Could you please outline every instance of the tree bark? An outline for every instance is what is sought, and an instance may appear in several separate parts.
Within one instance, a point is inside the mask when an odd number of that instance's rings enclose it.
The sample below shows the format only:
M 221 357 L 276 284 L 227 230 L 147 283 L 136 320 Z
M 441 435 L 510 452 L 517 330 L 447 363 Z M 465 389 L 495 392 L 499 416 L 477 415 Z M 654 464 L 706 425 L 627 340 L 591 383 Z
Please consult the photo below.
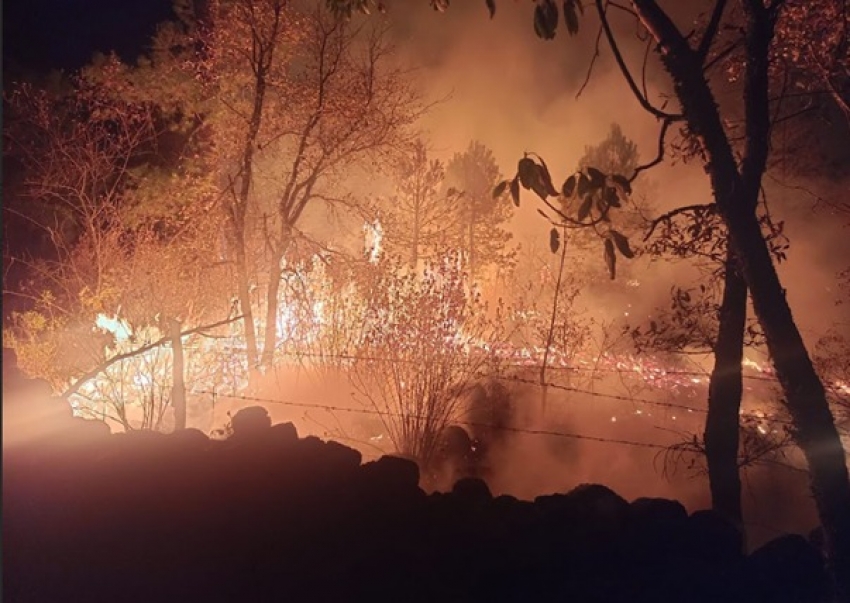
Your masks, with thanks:
M 180 321 L 176 319 L 169 319 L 169 331 L 171 336 L 172 354 L 172 390 L 171 401 L 174 412 L 174 431 L 186 429 L 187 411 L 186 390 L 184 377 L 185 373 L 184 353 L 182 339 L 182 330 Z
M 279 292 L 282 275 L 281 262 L 283 258 L 283 252 L 275 251 L 269 265 L 269 280 L 267 288 L 266 318 L 261 365 L 267 368 L 272 366 L 277 342 L 277 321 L 279 309 Z
M 245 335 L 246 349 L 246 357 L 249 375 L 256 369 L 258 362 L 258 344 L 251 300 L 246 254 L 242 238 L 237 230 L 236 255 L 236 261 L 239 301 Z
M 739 415 L 743 391 L 742 368 L 744 336 L 747 308 L 747 286 L 741 274 L 734 254 L 730 249 L 725 265 L 724 290 L 719 315 L 719 329 L 714 348 L 715 364 L 709 381 L 708 408 L 704 437 L 710 491 L 713 509 L 734 525 L 744 534 L 741 500 L 741 483 L 738 464 L 739 432 Z
M 475 255 L 475 217 L 474 208 L 470 206 L 470 220 L 468 226 L 468 254 L 469 276 L 470 282 L 474 282 L 476 265 L 475 264 L 476 260 Z
M 850 601 L 850 487 L 845 452 L 821 381 L 815 370 L 792 314 L 755 216 L 740 216 L 733 212 L 728 222 L 734 245 L 743 259 L 744 274 L 751 292 L 755 311 L 764 332 L 769 352 L 793 421 L 795 440 L 803 452 L 809 467 L 812 491 L 827 542 L 829 560 L 843 601 Z
M 768 64 L 767 50 L 773 33 L 771 15 L 761 2 L 748 2 L 747 69 L 745 88 L 746 128 L 746 151 L 740 172 L 722 123 L 714 96 L 705 77 L 699 57 L 655 0 L 633 0 L 633 4 L 647 28 L 659 43 L 663 63 L 670 74 L 691 133 L 697 137 L 706 156 L 706 167 L 720 212 L 727 226 L 731 246 L 741 261 L 742 272 L 750 292 L 755 312 L 764 332 L 767 346 L 793 422 L 795 440 L 803 452 L 809 467 L 812 493 L 826 539 L 828 559 L 840 600 L 850 602 L 850 483 L 845 454 L 824 390 L 793 317 L 748 194 L 759 189 L 769 142 L 766 69 Z

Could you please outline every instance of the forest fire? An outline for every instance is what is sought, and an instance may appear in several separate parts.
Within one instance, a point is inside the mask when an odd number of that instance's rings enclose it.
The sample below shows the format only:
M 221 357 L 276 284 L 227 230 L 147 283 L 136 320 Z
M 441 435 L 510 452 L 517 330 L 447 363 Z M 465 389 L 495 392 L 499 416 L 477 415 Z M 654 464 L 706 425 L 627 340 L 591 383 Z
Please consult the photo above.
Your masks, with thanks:
M 163 429 L 168 420 L 173 376 L 173 350 L 167 341 L 138 353 L 134 351 L 156 341 L 163 341 L 163 334 L 156 328 L 134 328 L 125 320 L 100 314 L 95 321 L 96 328 L 113 335 L 113 354 L 128 356 L 76 387 L 69 400 L 76 416 L 106 420 L 118 429 Z M 492 354 L 505 380 L 533 384 L 535 380 L 521 376 L 526 370 L 539 371 L 545 358 L 552 375 L 545 385 L 581 393 L 582 387 L 568 386 L 572 382 L 584 383 L 612 374 L 633 380 L 633 384 L 659 391 L 679 401 L 671 406 L 687 413 L 704 412 L 704 407 L 684 404 L 704 393 L 709 375 L 666 366 L 661 359 L 646 355 L 604 353 L 594 356 L 587 352 L 527 347 L 477 340 L 464 347 L 464 354 Z M 230 323 L 224 332 L 213 336 L 191 335 L 183 342 L 185 374 L 190 399 L 207 397 L 213 393 L 226 396 L 250 393 L 248 368 L 242 357 L 246 344 L 238 323 Z M 323 342 L 343 331 L 350 333 L 357 324 L 333 325 L 333 334 L 324 311 L 326 301 L 319 299 L 296 305 L 306 310 L 300 313 L 291 299 L 280 299 L 276 328 L 277 369 L 333 362 L 345 367 L 368 357 L 358 357 L 358 342 L 352 338 L 349 347 L 336 350 L 336 357 L 328 351 L 314 353 Z M 741 407 L 740 416 L 758 420 L 758 430 L 763 434 L 776 433 L 776 425 L 784 423 L 777 406 L 757 404 L 755 410 Z M 313 281 L 323 276 L 293 269 L 288 279 L 318 291 L 324 288 Z M 772 376 L 772 369 L 745 358 L 744 365 L 759 375 Z M 638 408 L 629 410 L 634 416 L 652 418 L 652 412 Z M 621 396 L 624 408 L 630 408 L 638 398 Z M 210 424 L 215 408 L 207 410 L 201 424 Z M 832 385 L 847 394 L 847 385 L 839 381 Z M 482 373 L 473 376 L 477 379 L 493 378 L 494 374 Z M 368 247 L 369 262 L 377 262 Z M 678 417 L 673 413 L 665 418 L 675 421 Z M 287 384 L 278 384 L 285 393 Z
M 276 571 L 284 558 L 307 560 L 297 574 L 331 568 L 353 582 L 367 565 L 344 556 L 327 526 L 340 528 L 340 542 L 361 542 L 370 564 L 395 568 L 412 582 L 382 585 L 396 596 L 431 581 L 427 567 L 477 567 L 474 596 L 462 587 L 423 600 L 546 599 L 628 600 L 635 583 L 643 587 L 636 600 L 753 600 L 850 600 L 850 350 L 846 222 L 850 123 L 850 13 L 836 0 L 709 1 L 703 3 L 582 1 L 478 2 L 478 12 L 440 0 L 387 3 L 378 0 L 161 0 L 170 6 L 134 40 L 105 8 L 88 20 L 118 31 L 122 44 L 87 45 L 75 64 L 28 65 L 23 47 L 4 55 L 4 358 L 4 425 L 4 449 L 17 454 L 10 465 L 19 577 L 32 570 L 38 542 L 63 553 L 103 515 L 106 527 L 72 563 L 89 568 L 112 538 L 156 553 L 127 592 L 161 601 L 156 564 L 187 570 L 185 598 L 220 599 L 191 581 L 243 563 L 231 591 L 253 600 L 252 564 Z M 48 579 L 18 581 L 18 600 L 31 590 L 95 600 L 59 568 L 54 593 Z M 785 540 L 750 559 L 746 539 L 767 540 L 765 530 L 809 532 L 813 535 Z M 128 508 L 162 526 L 136 528 L 110 510 Z M 30 0 L 50 7 L 30 12 L 49 21 L 65 10 L 54 0 Z M 191 553 L 156 540 L 172 528 Z M 656 582 L 640 559 L 625 559 L 636 550 L 660 568 Z M 141 567 L 132 553 L 116 553 L 114 566 Z M 282 594 L 268 573 L 257 590 Z M 60 28 L 82 45 L 81 26 Z M 314 537 L 322 554 L 297 550 Z M 611 581 L 610 560 L 629 574 Z M 528 590 L 537 577 L 556 589 Z M 212 553 L 191 565 L 195 549 Z

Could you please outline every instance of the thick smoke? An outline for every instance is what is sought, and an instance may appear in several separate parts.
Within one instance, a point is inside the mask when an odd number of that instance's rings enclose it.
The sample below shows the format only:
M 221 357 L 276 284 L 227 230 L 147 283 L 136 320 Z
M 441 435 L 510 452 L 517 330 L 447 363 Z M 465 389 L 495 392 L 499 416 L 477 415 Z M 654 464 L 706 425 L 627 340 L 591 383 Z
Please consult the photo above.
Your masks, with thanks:
M 599 56 L 594 59 L 596 30 L 590 17 L 576 38 L 562 30 L 553 42 L 542 42 L 532 32 L 530 3 L 499 1 L 497 18 L 488 21 L 483 2 L 459 2 L 443 15 L 435 12 L 424 2 L 409 2 L 389 12 L 400 60 L 415 67 L 415 75 L 427 100 L 435 103 L 421 125 L 436 157 L 446 160 L 476 139 L 491 148 L 505 178 L 512 176 L 521 153 L 532 150 L 545 158 L 557 182 L 575 168 L 586 147 L 603 141 L 614 121 L 638 146 L 642 163 L 655 157 L 660 124 L 637 104 L 603 39 Z M 670 467 L 663 450 L 545 432 L 666 445 L 679 441 L 684 433 L 701 433 L 703 415 L 677 416 L 615 399 L 549 391 L 544 412 L 539 388 L 511 386 L 511 432 L 489 448 L 492 491 L 527 498 L 555 491 L 565 491 L 583 482 L 603 482 L 628 498 L 655 496 L 678 498 L 694 509 L 710 506 L 706 479 L 684 466 Z M 812 213 L 812 195 L 768 180 L 766 186 L 774 220 L 784 220 L 792 245 L 788 260 L 780 268 L 797 321 L 811 345 L 837 318 L 835 272 L 842 269 L 847 245 L 843 230 L 834 227 L 835 215 L 828 208 Z M 298 402 L 361 408 L 343 374 L 334 383 L 309 377 L 309 371 L 270 375 L 257 397 L 284 401 L 267 405 L 275 421 L 295 420 L 300 432 L 339 439 L 361 449 L 367 458 L 391 449 L 378 422 L 361 413 L 298 406 Z M 748 526 L 751 546 L 784 530 L 805 531 L 815 524 L 802 475 L 782 469 L 760 469 L 746 473 L 744 502 L 748 517 L 759 517 L 758 523 Z M 689 264 L 636 260 L 632 273 L 641 284 L 629 299 L 588 292 L 584 301 L 597 320 L 621 318 L 626 311 L 636 322 L 648 318 L 656 307 L 668 305 L 671 285 L 687 286 L 695 276 Z M 656 216 L 677 206 L 711 202 L 708 178 L 697 162 L 668 161 L 648 172 L 651 210 Z M 546 226 L 537 214 L 535 202 L 529 195 L 516 213 L 513 225 L 516 240 L 539 242 L 540 252 L 547 253 Z M 670 86 L 651 54 L 646 82 L 652 101 L 661 104 Z M 626 35 L 621 48 L 635 74 L 640 72 L 644 46 Z M 807 182 L 807 187 L 823 195 L 835 194 L 840 185 Z M 251 401 L 221 400 L 216 416 L 220 422 L 228 405 L 237 408 Z M 705 406 L 705 388 L 689 403 Z M 616 384 L 600 381 L 593 385 L 599 392 Z M 577 96 L 593 60 L 593 71 L 581 94 Z M 633 32 L 633 24 L 623 19 L 621 31 Z M 627 233 L 638 242 L 643 232 Z M 681 15 L 683 23 L 697 15 Z
M 521 153 L 532 150 L 545 158 L 557 182 L 575 168 L 586 147 L 603 141 L 612 122 L 620 124 L 625 135 L 637 143 L 642 163 L 651 160 L 657 151 L 659 123 L 636 102 L 603 39 L 599 56 L 594 59 L 595 19 L 588 18 L 578 36 L 570 38 L 562 28 L 554 42 L 544 42 L 534 36 L 529 3 L 499 1 L 496 19 L 489 20 L 482 2 L 460 2 L 442 15 L 431 10 L 426 2 L 410 3 L 390 14 L 402 60 L 416 66 L 419 82 L 428 99 L 437 103 L 421 124 L 437 155 L 445 160 L 476 138 L 492 149 L 505 177 L 512 176 Z M 663 474 L 658 451 L 554 436 L 513 434 L 495 451 L 500 471 L 491 478 L 493 490 L 528 497 L 590 481 L 601 481 L 629 496 L 668 496 L 682 498 L 693 508 L 709 505 L 705 478 L 693 478 L 685 471 Z M 810 346 L 841 317 L 835 273 L 845 267 L 847 239 L 842 228 L 835 228 L 836 213 L 827 207 L 813 212 L 813 195 L 769 179 L 765 183 L 773 219 L 784 220 L 791 245 L 788 261 L 779 266 L 798 323 Z M 518 410 L 514 426 L 599 435 L 630 440 L 667 443 L 675 440 L 669 416 L 651 421 L 645 416 L 613 424 L 610 416 L 630 414 L 623 402 L 583 399 L 550 393 L 546 416 L 539 415 L 539 389 L 513 391 Z M 641 284 L 628 303 L 618 298 L 584 300 L 603 321 L 629 314 L 637 320 L 650 316 L 656 307 L 668 305 L 671 285 L 687 285 L 695 275 L 689 264 L 638 260 L 633 272 Z M 677 206 L 711 202 L 710 184 L 698 161 L 687 163 L 669 160 L 649 172 L 652 210 L 656 216 Z M 769 470 L 749 472 L 746 507 L 764 518 L 764 536 L 777 526 L 800 529 L 812 524 L 811 506 L 800 490 L 802 499 L 784 504 L 769 496 L 776 484 L 798 483 L 798 476 Z M 515 240 L 536 240 L 545 252 L 547 226 L 537 215 L 535 202 L 529 195 L 514 216 Z M 659 105 L 669 94 L 669 83 L 652 53 L 645 82 L 651 99 Z M 644 45 L 632 36 L 623 36 L 621 49 L 634 73 L 640 73 Z M 828 198 L 842 189 L 840 173 L 836 182 L 806 182 L 807 189 Z M 699 16 L 694 13 L 678 15 L 683 26 Z M 693 419 L 686 429 L 699 434 L 701 422 Z M 624 18 L 620 31 L 632 32 L 635 26 Z M 593 60 L 593 72 L 577 98 Z M 682 12 L 699 11 L 699 7 L 681 8 Z M 801 505 L 807 510 L 791 519 Z M 628 233 L 637 241 L 643 232 Z
M 544 42 L 535 36 L 531 23 L 532 8 L 525 2 L 499 2 L 496 18 L 488 20 L 483 2 L 464 2 L 441 14 L 430 9 L 427 2 L 411 3 L 402 10 L 391 10 L 389 16 L 397 35 L 397 46 L 404 60 L 417 67 L 417 77 L 430 100 L 439 101 L 422 124 L 437 151 L 447 158 L 476 138 L 492 149 L 505 177 L 513 175 L 517 161 L 525 151 L 535 151 L 545 158 L 557 181 L 574 169 L 586 146 L 600 143 L 605 137 L 612 122 L 620 124 L 625 135 L 637 143 L 643 163 L 655 157 L 660 123 L 638 105 L 603 38 L 589 81 L 577 99 L 593 57 L 596 34 L 595 18 L 587 17 L 578 35 L 572 38 L 562 29 L 554 41 Z M 766 191 L 774 219 L 785 220 L 792 247 L 788 261 L 780 268 L 796 318 L 811 343 L 837 320 L 835 274 L 846 267 L 847 236 L 835 221 L 842 216 L 822 202 L 819 211 L 812 212 L 817 196 L 834 200 L 846 196 L 848 169 L 832 169 L 832 182 L 825 182 L 812 151 L 801 157 L 792 148 L 776 178 L 765 179 Z M 669 160 L 648 173 L 654 198 L 648 199 L 657 215 L 682 205 L 711 202 L 710 184 L 698 161 L 672 164 Z M 637 268 L 643 286 L 636 314 L 646 315 L 659 303 L 665 306 L 671 281 L 690 273 L 686 266 L 641 266 Z M 517 240 L 529 234 L 545 249 L 545 227 L 536 211 L 537 205 L 529 198 L 516 213 L 514 226 Z M 644 46 L 631 34 L 635 25 L 627 17 L 613 17 L 621 32 L 621 50 L 633 72 L 640 75 Z M 670 95 L 669 81 L 651 52 L 646 83 L 651 100 L 660 106 Z M 681 26 L 686 29 L 699 17 L 700 3 L 674 8 Z M 727 93 L 724 81 L 714 82 L 721 94 L 740 99 L 740 90 Z M 846 145 L 838 144 L 834 153 L 846 155 Z M 829 144 L 821 136 L 816 143 L 819 148 Z M 848 165 L 846 156 L 832 159 Z M 775 148 L 778 154 L 785 136 Z

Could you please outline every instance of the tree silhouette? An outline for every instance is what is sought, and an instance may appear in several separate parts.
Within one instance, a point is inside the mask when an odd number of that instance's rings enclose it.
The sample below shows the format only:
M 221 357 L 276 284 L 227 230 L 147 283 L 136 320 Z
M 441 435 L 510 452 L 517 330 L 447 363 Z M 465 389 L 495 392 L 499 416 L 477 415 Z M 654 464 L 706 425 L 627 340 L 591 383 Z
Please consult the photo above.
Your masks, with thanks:
M 381 204 L 380 211 L 383 230 L 383 247 L 388 255 L 396 254 L 407 259 L 414 268 L 422 261 L 432 260 L 439 252 L 447 249 L 451 240 L 451 233 L 456 229 L 460 218 L 458 209 L 459 195 L 456 191 L 444 189 L 445 167 L 441 161 L 429 158 L 425 141 L 418 139 L 409 152 L 402 155 L 396 166 L 396 190 L 394 195 Z
M 447 165 L 445 183 L 447 193 L 453 189 L 459 192 L 456 207 L 457 217 L 452 234 L 453 247 L 463 252 L 471 278 L 475 280 L 490 267 L 499 268 L 512 260 L 509 244 L 513 236 L 505 227 L 513 214 L 509 204 L 495 203 L 492 196 L 492 190 L 501 177 L 491 150 L 478 141 L 472 141 L 464 152 L 456 153 Z
M 771 66 L 776 60 L 777 23 L 791 4 L 783 0 L 764 2 L 760 0 L 714 1 L 702 31 L 686 35 L 656 0 L 634 0 L 627 6 L 602 0 L 589 3 L 599 21 L 599 39 L 604 37 L 629 88 L 642 108 L 660 121 L 659 154 L 653 165 L 663 160 L 666 136 L 672 124 L 680 124 L 684 147 L 702 160 L 710 181 L 716 207 L 727 229 L 728 249 L 726 279 L 742 278 L 726 285 L 739 290 L 748 289 L 795 429 L 795 439 L 806 457 L 812 481 L 812 492 L 826 537 L 830 565 L 841 600 L 850 601 L 850 484 L 845 453 L 823 386 L 790 309 L 756 212 L 770 148 L 771 119 L 783 119 L 781 99 L 771 95 Z M 680 110 L 670 111 L 655 104 L 625 61 L 609 10 L 625 13 L 634 18 L 644 39 L 652 40 L 672 86 Z M 709 81 L 711 69 L 736 49 L 743 53 L 741 114 L 743 126 L 733 133 Z M 534 8 L 532 25 L 539 38 L 553 40 L 562 18 L 569 35 L 577 34 L 582 19 L 590 19 L 581 0 L 567 0 L 561 7 L 553 0 L 541 0 Z M 715 47 L 719 31 L 729 28 L 739 34 L 732 47 Z M 343 11 L 371 4 L 362 0 L 328 0 Z M 838 36 L 829 50 L 846 57 L 846 36 Z M 800 20 L 813 27 L 819 11 L 803 10 L 797 14 Z M 806 26 L 803 40 L 825 39 L 817 28 Z M 741 18 L 732 25 L 724 18 L 735 7 Z M 431 0 L 431 5 L 440 10 L 448 7 L 446 0 Z M 491 17 L 495 16 L 496 0 L 485 0 Z M 611 264 L 613 242 L 606 242 L 606 261 Z M 734 330 L 736 341 L 742 321 L 728 321 Z M 846 6 L 838 30 L 846 32 Z

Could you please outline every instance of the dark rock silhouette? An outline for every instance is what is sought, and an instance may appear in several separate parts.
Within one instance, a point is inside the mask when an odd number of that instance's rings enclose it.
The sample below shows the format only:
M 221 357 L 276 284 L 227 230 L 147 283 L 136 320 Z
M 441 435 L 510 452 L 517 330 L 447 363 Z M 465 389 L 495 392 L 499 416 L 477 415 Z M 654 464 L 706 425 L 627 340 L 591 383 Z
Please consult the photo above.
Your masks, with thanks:
M 828 599 L 829 592 L 827 578 L 821 554 L 815 547 L 800 535 L 786 535 L 767 543 L 752 553 L 746 562 L 746 571 L 753 581 L 753 601 L 780 603 L 796 601 L 823 601 Z
M 260 406 L 253 406 L 240 409 L 232 418 L 231 421 L 233 432 L 233 437 L 245 437 L 255 434 L 271 427 L 272 423 L 270 418 L 266 409 Z
M 492 494 L 484 481 L 470 476 L 457 481 L 450 491 L 428 495 L 420 486 L 420 470 L 414 461 L 389 456 L 364 464 L 358 451 L 313 437 L 300 438 L 292 424 L 271 425 L 264 413 L 250 408 L 234 415 L 232 438 L 218 442 L 193 429 L 166 434 L 143 432 L 109 435 L 99 425 L 68 418 L 61 432 L 30 446 L 3 447 L 3 601 L 26 603 L 65 601 L 107 602 L 378 601 L 586 601 L 620 603 L 659 602 L 823 602 L 829 594 L 824 561 L 818 549 L 801 536 L 784 536 L 745 556 L 738 531 L 710 510 L 689 514 L 678 501 L 641 498 L 630 503 L 603 485 L 588 484 L 530 502 Z

